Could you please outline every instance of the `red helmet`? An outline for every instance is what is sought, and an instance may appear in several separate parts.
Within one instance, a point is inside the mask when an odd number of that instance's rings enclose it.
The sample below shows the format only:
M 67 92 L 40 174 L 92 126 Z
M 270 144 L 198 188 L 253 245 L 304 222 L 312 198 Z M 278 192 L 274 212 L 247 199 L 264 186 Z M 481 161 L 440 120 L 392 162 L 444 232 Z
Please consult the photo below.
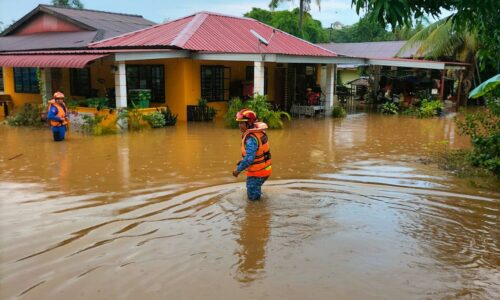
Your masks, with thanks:
M 236 115 L 236 121 L 239 122 L 246 122 L 250 124 L 253 124 L 257 119 L 256 113 L 247 108 L 240 110 Z
M 63 93 L 58 91 L 59 92 L 55 92 L 53 96 L 54 99 L 63 98 L 65 97 Z

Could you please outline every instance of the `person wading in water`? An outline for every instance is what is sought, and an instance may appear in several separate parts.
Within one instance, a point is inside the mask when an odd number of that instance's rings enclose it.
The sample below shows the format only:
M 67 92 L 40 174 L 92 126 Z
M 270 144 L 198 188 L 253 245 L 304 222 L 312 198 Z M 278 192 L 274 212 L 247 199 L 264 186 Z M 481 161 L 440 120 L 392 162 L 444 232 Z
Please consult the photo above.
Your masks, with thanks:
M 269 127 L 264 122 L 257 122 L 257 116 L 251 109 L 243 109 L 236 114 L 236 120 L 242 133 L 241 150 L 243 159 L 237 164 L 237 168 L 232 172 L 233 176 L 237 177 L 243 170 L 247 170 L 246 174 L 247 176 L 246 183 L 248 199 L 252 201 L 257 201 L 262 197 L 261 188 L 264 183 L 272 173 L 272 166 L 270 148 L 267 135 L 264 130 Z
M 54 141 L 62 141 L 65 139 L 65 135 L 67 130 L 68 123 L 67 110 L 66 106 L 64 102 L 64 94 L 60 92 L 56 92 L 53 99 L 49 101 L 48 116 L 53 134 Z

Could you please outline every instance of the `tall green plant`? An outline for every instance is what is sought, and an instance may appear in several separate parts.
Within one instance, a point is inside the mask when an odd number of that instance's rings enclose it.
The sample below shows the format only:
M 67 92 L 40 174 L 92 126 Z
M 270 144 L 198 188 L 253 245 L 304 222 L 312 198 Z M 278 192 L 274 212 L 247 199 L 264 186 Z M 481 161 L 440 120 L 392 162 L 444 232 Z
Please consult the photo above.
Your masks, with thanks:
M 44 125 L 46 123 L 41 122 L 41 118 L 40 113 L 45 111 L 45 106 L 41 105 L 35 105 L 30 103 L 26 103 L 23 107 L 21 111 L 12 116 L 7 117 L 6 121 L 9 125 L 14 126 L 22 126 L 39 127 Z
M 235 98 L 230 101 L 228 111 L 224 117 L 227 126 L 233 128 L 237 128 L 238 124 L 235 120 L 235 116 L 237 112 L 244 108 L 248 108 L 254 111 L 260 121 L 267 123 L 268 127 L 272 129 L 281 129 L 284 125 L 283 120 L 284 118 L 290 120 L 291 118 L 289 114 L 285 112 L 281 111 L 273 111 L 271 104 L 267 100 L 266 96 L 256 94 L 256 95 L 243 103 L 240 98 Z

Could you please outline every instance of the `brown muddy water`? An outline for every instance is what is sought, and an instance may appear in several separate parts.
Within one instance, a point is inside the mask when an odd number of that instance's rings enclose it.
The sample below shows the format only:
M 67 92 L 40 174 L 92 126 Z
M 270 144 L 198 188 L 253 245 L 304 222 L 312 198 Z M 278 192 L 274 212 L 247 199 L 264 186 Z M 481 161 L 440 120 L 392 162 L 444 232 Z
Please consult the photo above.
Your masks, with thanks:
M 343 120 L 321 119 L 296 119 L 284 129 L 269 131 L 275 173 L 264 187 L 264 199 L 252 204 L 245 199 L 244 176 L 234 179 L 230 174 L 239 156 L 240 135 L 237 130 L 225 129 L 222 124 L 180 123 L 175 127 L 113 136 L 92 137 L 71 133 L 66 143 L 52 143 L 49 130 L 0 127 L 0 299 L 370 299 L 500 299 L 500 194 L 471 186 L 467 179 L 458 179 L 434 166 L 418 163 L 425 144 L 447 140 L 453 148 L 467 147 L 469 142 L 455 133 L 453 122 L 450 118 L 423 120 L 356 113 Z

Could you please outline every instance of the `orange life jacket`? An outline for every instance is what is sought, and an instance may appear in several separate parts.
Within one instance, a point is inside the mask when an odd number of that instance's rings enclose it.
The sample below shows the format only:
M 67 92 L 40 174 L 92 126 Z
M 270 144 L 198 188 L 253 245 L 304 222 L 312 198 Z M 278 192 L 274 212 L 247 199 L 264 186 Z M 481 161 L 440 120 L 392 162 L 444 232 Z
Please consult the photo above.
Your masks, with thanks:
M 49 101 L 48 111 L 50 111 L 51 107 L 54 106 L 58 109 L 57 117 L 58 117 L 64 121 L 62 123 L 54 120 L 50 120 L 50 125 L 55 127 L 64 126 L 68 124 L 66 117 L 66 107 L 64 103 L 63 102 L 63 106 L 59 104 L 53 99 Z
M 243 159 L 246 155 L 245 142 L 247 138 L 255 138 L 258 143 L 258 148 L 254 160 L 247 170 L 246 174 L 247 176 L 262 177 L 267 177 L 271 175 L 272 171 L 272 163 L 269 143 L 268 138 L 264 130 L 267 129 L 267 124 L 260 122 L 256 122 L 254 128 L 247 130 L 243 135 L 241 146 L 241 151 Z

